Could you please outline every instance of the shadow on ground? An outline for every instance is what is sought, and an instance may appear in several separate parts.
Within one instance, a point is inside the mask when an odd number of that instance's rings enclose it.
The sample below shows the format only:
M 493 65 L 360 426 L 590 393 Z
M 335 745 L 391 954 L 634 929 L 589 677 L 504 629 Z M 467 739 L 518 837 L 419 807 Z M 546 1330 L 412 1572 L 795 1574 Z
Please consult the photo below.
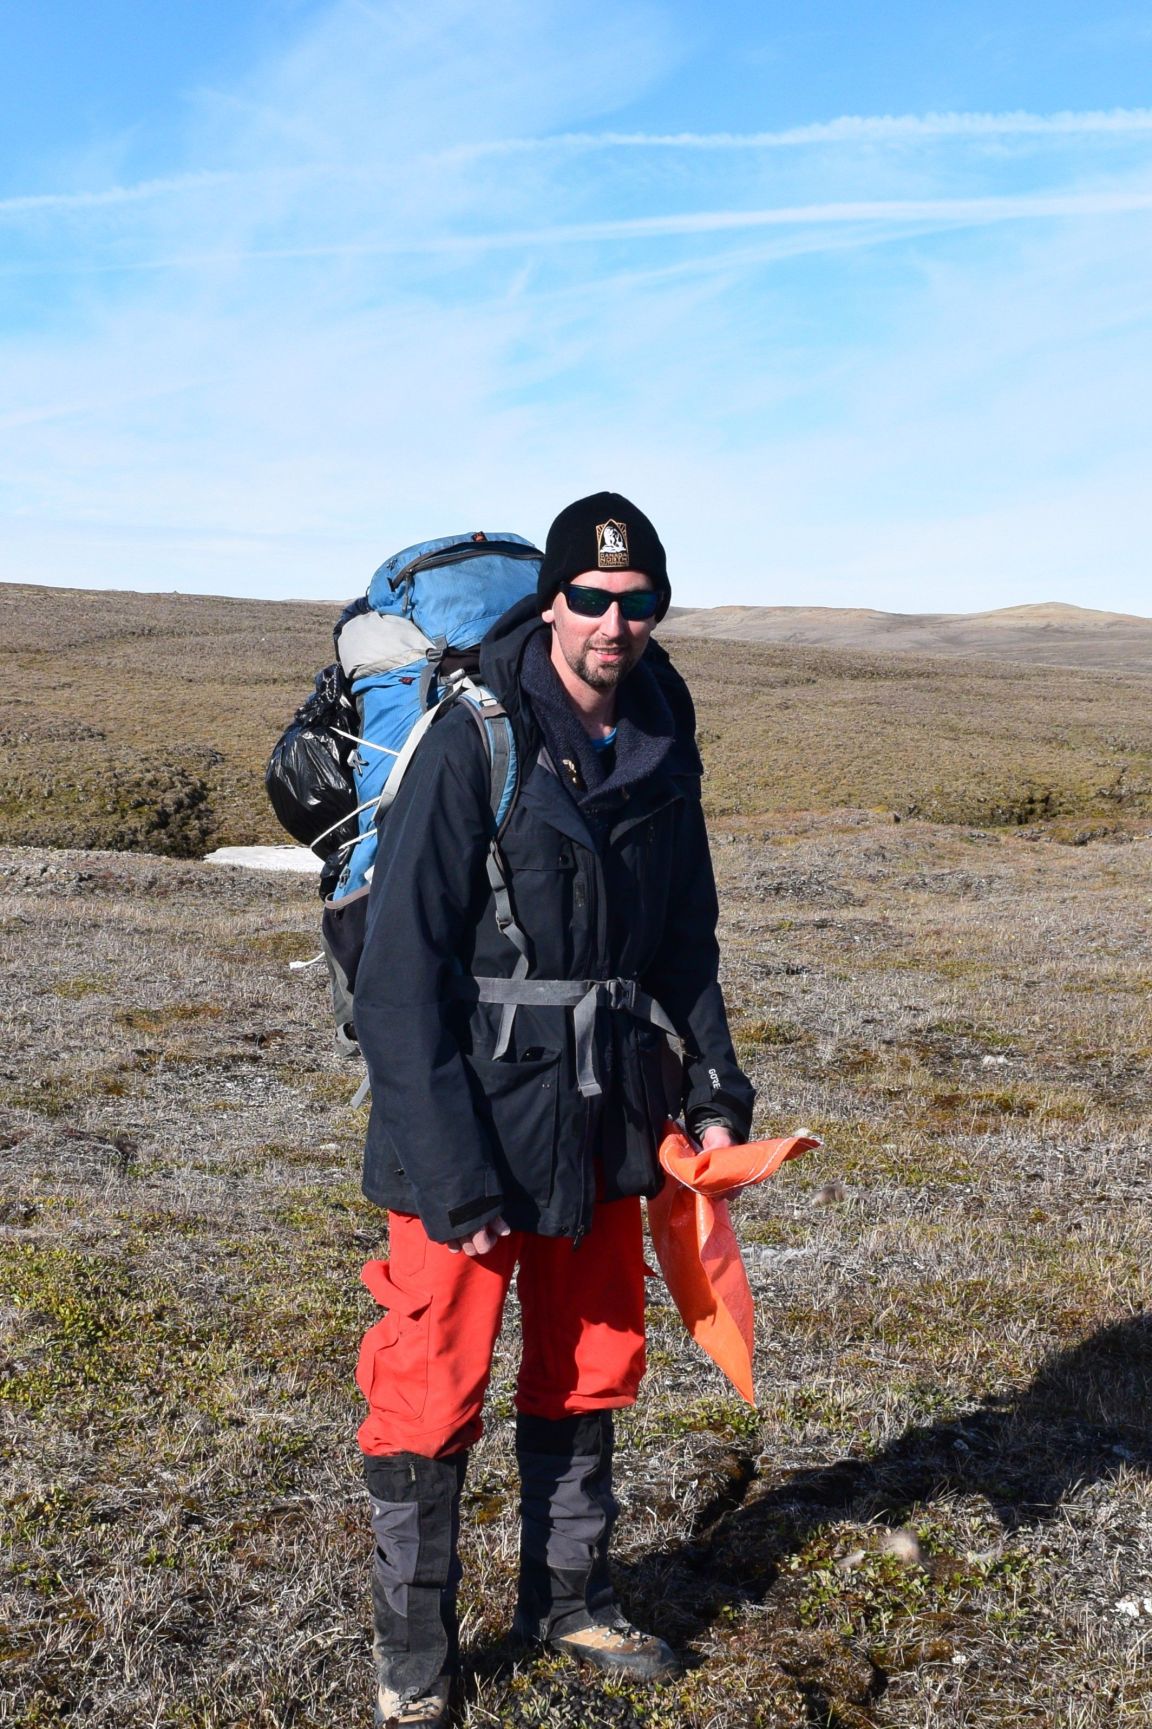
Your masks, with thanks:
M 1152 1472 L 1152 1315 L 1142 1314 L 1101 1329 L 1085 1341 L 1051 1356 L 1023 1392 L 992 1396 L 974 1411 L 957 1420 L 910 1428 L 872 1458 L 850 1458 L 774 1481 L 762 1477 L 753 1457 L 733 1454 L 728 1484 L 699 1513 L 689 1540 L 620 1569 L 622 1593 L 638 1621 L 644 1618 L 680 1646 L 696 1641 L 734 1604 L 763 1603 L 791 1558 L 824 1527 L 844 1520 L 901 1528 L 931 1503 L 949 1497 L 983 1497 L 1007 1534 L 1050 1519 L 1066 1495 L 1112 1477 L 1122 1468 Z M 797 1680 L 813 1724 L 846 1721 L 819 1681 L 817 1655 L 798 1635 L 781 1641 L 776 1657 Z M 855 1686 L 857 1709 L 865 1709 L 883 1690 L 883 1675 Z

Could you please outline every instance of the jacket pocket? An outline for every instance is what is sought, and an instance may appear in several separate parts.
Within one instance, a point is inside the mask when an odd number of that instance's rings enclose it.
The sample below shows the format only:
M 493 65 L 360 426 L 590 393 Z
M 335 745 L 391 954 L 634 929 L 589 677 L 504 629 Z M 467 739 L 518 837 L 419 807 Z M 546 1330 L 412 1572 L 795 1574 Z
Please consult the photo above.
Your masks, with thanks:
M 531 1046 L 534 1055 L 515 1061 L 473 1057 L 467 1059 L 476 1081 L 478 1113 L 489 1129 L 497 1167 L 505 1194 L 520 1192 L 530 1197 L 537 1207 L 543 1209 L 552 1193 L 556 1158 L 561 1054 L 557 1050 Z

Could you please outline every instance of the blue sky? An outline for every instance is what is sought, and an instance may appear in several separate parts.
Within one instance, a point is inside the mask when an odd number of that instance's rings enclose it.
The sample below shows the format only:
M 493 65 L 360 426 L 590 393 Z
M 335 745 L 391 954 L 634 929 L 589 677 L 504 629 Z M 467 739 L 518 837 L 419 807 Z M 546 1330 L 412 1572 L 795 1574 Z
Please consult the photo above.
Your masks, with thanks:
M 563 503 L 605 485 L 631 494 L 662 530 L 678 601 L 964 611 L 1047 599 L 1152 614 L 1152 415 L 1152 17 L 1144 7 L 998 1 L 959 5 L 565 0 L 404 0 L 164 0 L 161 4 L 28 0 L 0 8 L 0 577 L 41 583 L 342 599 L 362 589 L 379 560 L 408 541 L 478 526 L 541 537 Z

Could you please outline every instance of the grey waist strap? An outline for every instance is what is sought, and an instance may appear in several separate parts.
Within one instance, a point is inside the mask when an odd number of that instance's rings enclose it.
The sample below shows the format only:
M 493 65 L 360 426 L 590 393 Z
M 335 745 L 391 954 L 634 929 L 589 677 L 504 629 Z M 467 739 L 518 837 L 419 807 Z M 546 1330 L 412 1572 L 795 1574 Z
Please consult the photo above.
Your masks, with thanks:
M 640 989 L 635 980 L 617 977 L 605 980 L 564 980 L 488 977 L 459 979 L 458 994 L 468 1000 L 502 1005 L 513 1013 L 520 1006 L 572 1007 L 579 1092 L 585 1097 L 600 1096 L 602 1089 L 596 1073 L 594 1031 L 596 1011 L 601 1008 L 627 1012 L 673 1035 L 676 1029 L 655 999 Z M 506 1021 L 510 1032 L 510 1015 L 502 1018 L 501 1039 L 496 1054 L 502 1055 L 508 1041 L 503 1029 Z

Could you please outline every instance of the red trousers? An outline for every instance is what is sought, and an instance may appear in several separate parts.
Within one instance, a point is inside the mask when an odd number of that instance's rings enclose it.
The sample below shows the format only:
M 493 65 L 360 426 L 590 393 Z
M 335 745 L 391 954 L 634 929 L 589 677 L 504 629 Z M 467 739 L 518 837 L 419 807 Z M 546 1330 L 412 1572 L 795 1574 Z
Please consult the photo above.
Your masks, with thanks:
M 431 1458 L 446 1457 L 470 1447 L 482 1434 L 481 1412 L 506 1296 L 516 1267 L 523 1345 L 516 1394 L 517 1411 L 549 1419 L 633 1404 L 644 1369 L 644 1263 L 640 1202 L 634 1198 L 596 1205 L 591 1229 L 576 1249 L 571 1240 L 513 1232 L 481 1257 L 471 1258 L 430 1240 L 417 1217 L 389 1213 L 390 1259 L 365 1264 L 362 1281 L 387 1312 L 363 1337 L 356 1377 L 370 1412 L 358 1431 L 361 1450 L 369 1456 L 408 1452 Z

